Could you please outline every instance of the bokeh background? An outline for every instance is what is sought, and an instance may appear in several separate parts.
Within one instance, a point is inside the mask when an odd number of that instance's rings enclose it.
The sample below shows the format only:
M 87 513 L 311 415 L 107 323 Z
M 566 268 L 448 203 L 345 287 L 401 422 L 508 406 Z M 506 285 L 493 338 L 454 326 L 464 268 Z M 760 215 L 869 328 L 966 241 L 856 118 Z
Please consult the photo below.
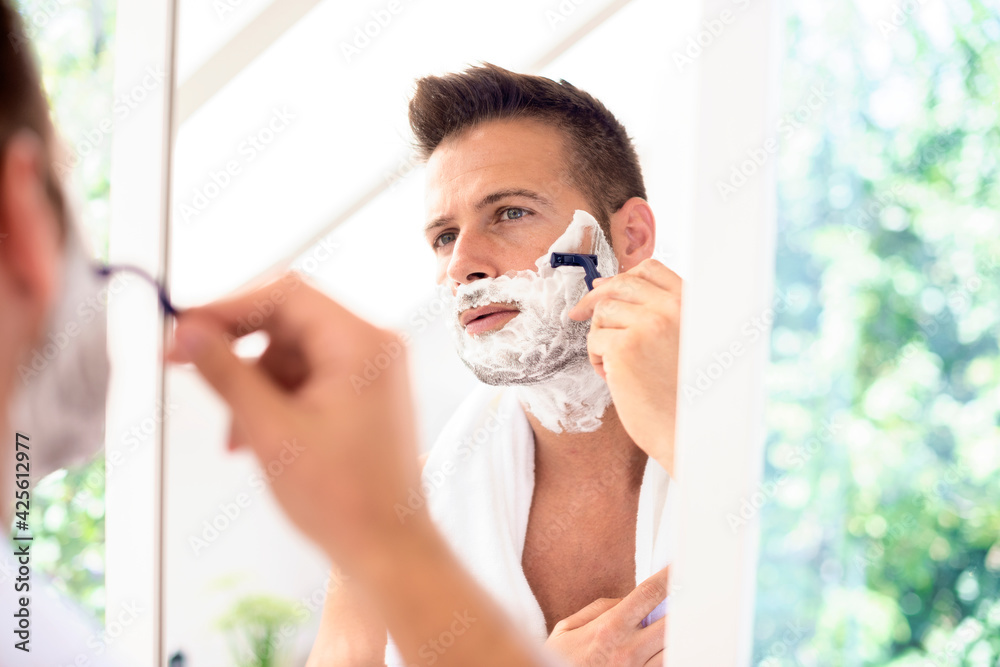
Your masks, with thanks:
M 783 129 L 778 178 L 777 288 L 788 296 L 789 307 L 776 315 L 768 373 L 766 486 L 759 514 L 762 530 L 754 656 L 763 665 L 991 666 L 1000 664 L 1000 138 L 1000 4 L 975 0 L 917 2 L 789 2 L 781 80 Z M 803 113 L 815 89 L 821 89 L 826 100 Z
M 762 530 L 753 663 L 770 667 L 801 665 L 1000 666 L 1000 162 L 1000 3 L 975 0 L 787 2 L 781 72 L 781 121 L 772 134 L 779 140 L 776 285 L 784 304 L 774 322 L 768 373 L 766 473 L 761 493 L 732 517 L 735 531 L 757 522 Z M 82 222 L 98 255 L 107 253 L 110 136 L 82 150 L 84 134 L 112 113 L 115 0 L 17 0 L 39 54 L 57 124 L 68 143 L 67 162 Z M 101 620 L 104 614 L 103 491 L 106 471 L 103 456 L 84 466 L 55 473 L 41 482 L 34 493 L 35 566 Z

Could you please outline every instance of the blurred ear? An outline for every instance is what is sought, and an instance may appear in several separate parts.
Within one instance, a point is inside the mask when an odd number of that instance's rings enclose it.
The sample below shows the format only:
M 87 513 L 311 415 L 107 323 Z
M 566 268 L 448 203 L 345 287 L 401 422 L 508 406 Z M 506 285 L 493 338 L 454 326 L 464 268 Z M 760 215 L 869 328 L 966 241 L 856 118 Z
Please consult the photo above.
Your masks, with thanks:
M 55 298 L 60 279 L 62 263 L 62 231 L 54 208 L 45 188 L 48 155 L 40 138 L 31 131 L 21 131 L 10 138 L 0 157 L 0 277 L 9 291 L 17 297 L 24 309 L 22 313 L 32 320 L 26 323 L 33 327 L 40 324 Z
M 620 209 L 611 216 L 611 226 L 612 244 L 623 271 L 627 271 L 653 255 L 655 248 L 655 220 L 649 204 L 642 198 L 632 197 Z

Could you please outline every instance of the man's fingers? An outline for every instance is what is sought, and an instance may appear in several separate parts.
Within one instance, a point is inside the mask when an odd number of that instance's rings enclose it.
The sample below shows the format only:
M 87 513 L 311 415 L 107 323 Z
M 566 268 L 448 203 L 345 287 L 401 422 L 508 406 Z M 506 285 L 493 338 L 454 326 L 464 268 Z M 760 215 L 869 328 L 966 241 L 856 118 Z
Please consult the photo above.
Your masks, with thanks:
M 297 325 L 295 318 L 315 316 L 315 308 L 289 308 L 285 305 L 292 300 L 310 299 L 321 295 L 306 283 L 298 273 L 290 272 L 279 278 L 247 292 L 215 301 L 206 305 L 187 308 L 183 314 L 215 320 L 231 336 L 241 337 L 259 330 L 274 332 L 277 328 Z
M 650 309 L 643 305 L 610 299 L 606 299 L 597 303 L 593 311 L 591 324 L 592 328 L 622 329 L 641 324 L 649 317 Z
M 591 317 L 595 307 L 598 303 L 608 299 L 638 304 L 651 303 L 663 300 L 666 296 L 663 289 L 643 276 L 628 272 L 607 278 L 602 278 L 595 282 L 594 289 L 588 292 L 568 313 L 571 318 L 577 320 L 585 320 Z
M 594 620 L 608 611 L 622 600 L 619 598 L 600 598 L 589 604 L 577 612 L 557 623 L 553 630 L 553 634 L 565 632 L 581 627 Z
M 644 667 L 663 667 L 664 663 L 665 655 L 665 650 L 662 650 L 656 654 L 652 657 L 645 663 Z
M 197 317 L 215 323 L 229 335 L 238 338 L 259 330 L 266 332 L 269 339 L 268 352 L 260 359 L 264 369 L 283 387 L 292 389 L 304 379 L 307 372 L 334 359 L 349 360 L 358 356 L 357 346 L 380 342 L 372 337 L 373 327 L 353 313 L 304 281 L 297 273 L 292 273 L 248 293 L 186 310 L 178 320 Z
M 651 659 L 664 650 L 665 646 L 665 618 L 661 618 L 638 632 L 639 639 L 637 648 L 639 656 L 645 656 Z
M 205 305 L 186 308 L 181 316 L 187 315 L 214 320 L 230 335 L 241 337 L 263 328 L 265 323 L 275 310 L 275 296 L 272 292 L 282 290 L 282 280 L 272 282 L 247 292 L 217 300 Z M 290 284 L 284 286 L 284 290 L 288 290 Z
M 610 612 L 618 623 L 627 628 L 635 627 L 665 599 L 667 594 L 668 568 L 664 568 L 641 583 Z
M 278 388 L 256 367 L 241 360 L 234 354 L 221 329 L 203 318 L 187 313 L 179 319 L 175 335 L 175 345 L 169 357 L 176 362 L 189 362 L 194 364 L 200 373 L 230 407 L 233 413 L 233 418 L 240 426 L 238 433 L 254 432 L 266 436 L 267 424 L 273 424 L 275 413 L 283 408 L 283 399 Z
M 673 271 L 657 260 L 650 258 L 643 261 L 627 273 L 634 274 L 647 280 L 663 289 L 673 292 L 680 293 L 682 289 L 682 279 Z

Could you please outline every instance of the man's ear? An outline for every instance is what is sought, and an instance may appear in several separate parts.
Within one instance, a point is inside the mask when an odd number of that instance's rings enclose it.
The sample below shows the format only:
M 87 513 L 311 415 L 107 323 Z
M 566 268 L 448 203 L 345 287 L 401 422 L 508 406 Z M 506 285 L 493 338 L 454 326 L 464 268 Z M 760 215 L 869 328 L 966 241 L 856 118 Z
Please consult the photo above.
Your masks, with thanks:
M 26 130 L 17 133 L 9 139 L 0 156 L 0 277 L 25 308 L 22 313 L 32 319 L 31 326 L 39 323 L 48 311 L 56 297 L 62 270 L 62 230 L 54 207 L 45 187 L 48 155 L 40 138 L 32 132 Z
M 655 248 L 655 220 L 649 204 L 642 198 L 632 197 L 617 211 L 611 217 L 612 244 L 623 271 L 627 271 L 653 255 Z

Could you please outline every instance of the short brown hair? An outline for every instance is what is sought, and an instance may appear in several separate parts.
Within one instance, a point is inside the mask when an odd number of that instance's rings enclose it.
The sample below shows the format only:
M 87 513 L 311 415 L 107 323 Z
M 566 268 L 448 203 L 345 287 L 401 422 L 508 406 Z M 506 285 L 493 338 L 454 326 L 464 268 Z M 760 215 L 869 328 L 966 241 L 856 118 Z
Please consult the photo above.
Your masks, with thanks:
M 8 0 L 0 0 L 0 37 L 4 43 L 0 45 L 0 156 L 2 156 L 10 139 L 18 132 L 25 129 L 33 131 L 43 143 L 46 153 L 45 174 L 46 188 L 60 222 L 65 227 L 65 209 L 62 191 L 55 179 L 54 166 L 54 129 L 50 118 L 48 102 L 44 94 L 36 61 L 19 14 L 15 11 Z
M 624 127 L 600 101 L 564 80 L 558 82 L 543 77 L 515 73 L 488 63 L 457 73 L 424 77 L 418 80 L 415 93 L 409 102 L 409 122 L 415 137 L 418 157 L 425 161 L 445 138 L 488 121 L 529 118 L 549 123 L 566 134 L 570 152 L 568 173 L 573 185 L 583 192 L 595 209 L 593 213 L 609 236 L 610 216 L 632 197 L 647 198 L 637 153 Z

